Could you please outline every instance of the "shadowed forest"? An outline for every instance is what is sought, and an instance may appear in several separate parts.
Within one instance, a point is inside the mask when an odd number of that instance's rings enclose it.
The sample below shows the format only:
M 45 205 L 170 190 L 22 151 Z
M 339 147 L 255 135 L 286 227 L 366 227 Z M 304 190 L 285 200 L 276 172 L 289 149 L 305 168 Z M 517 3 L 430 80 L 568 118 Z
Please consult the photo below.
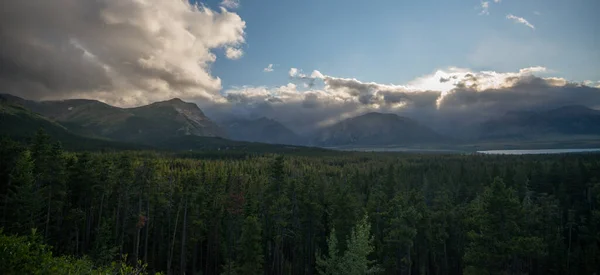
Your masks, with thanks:
M 316 152 L 280 155 L 221 152 L 218 156 L 137 151 L 68 152 L 41 131 L 25 144 L 5 138 L 0 142 L 0 190 L 1 200 L 0 271 L 4 274 L 97 274 L 132 274 L 161 272 L 165 274 L 545 274 L 592 274 L 600 269 L 600 154 L 508 156 L 330 152 Z

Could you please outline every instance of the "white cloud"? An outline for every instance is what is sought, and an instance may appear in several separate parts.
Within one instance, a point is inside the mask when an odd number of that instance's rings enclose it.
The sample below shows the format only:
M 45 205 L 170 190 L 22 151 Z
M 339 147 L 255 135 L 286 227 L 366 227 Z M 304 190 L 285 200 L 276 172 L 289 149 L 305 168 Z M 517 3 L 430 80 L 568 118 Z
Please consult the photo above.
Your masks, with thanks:
M 583 81 L 583 85 L 585 85 L 591 87 L 600 88 L 600 81 L 596 81 L 587 80 Z
M 225 54 L 228 59 L 236 60 L 241 58 L 243 56 L 243 52 L 241 49 L 237 48 L 230 47 L 226 47 L 226 49 Z
M 528 74 L 539 73 L 543 73 L 548 71 L 547 68 L 541 66 L 537 66 L 535 67 L 531 67 L 522 69 L 521 68 L 519 72 L 522 74 Z
M 325 125 L 336 122 L 343 118 L 371 111 L 396 113 L 423 120 L 431 119 L 448 126 L 448 119 L 459 119 L 464 122 L 470 122 L 488 117 L 492 114 L 503 114 L 508 111 L 521 108 L 530 109 L 577 104 L 587 106 L 600 106 L 600 89 L 589 86 L 596 83 L 587 82 L 587 86 L 554 77 L 540 77 L 536 75 L 550 72 L 546 67 L 536 66 L 521 69 L 515 72 L 473 71 L 468 69 L 452 68 L 437 71 L 401 85 L 367 82 L 352 78 L 344 78 L 327 75 L 315 70 L 310 76 L 303 74 L 300 69 L 292 68 L 289 75 L 296 79 L 322 81 L 323 85 L 316 88 L 303 81 L 304 89 L 299 91 L 297 84 L 291 83 L 278 87 L 245 87 L 230 89 L 224 92 L 227 103 L 212 105 L 211 114 L 225 116 L 236 114 L 246 117 L 271 117 L 299 131 L 314 129 L 316 125 Z
M 264 72 L 272 72 L 274 71 L 273 66 L 273 64 L 269 64 L 266 68 L 263 69 Z
M 224 48 L 232 52 L 245 42 L 244 34 L 245 22 L 236 14 L 223 9 L 216 11 L 201 5 L 193 5 L 186 1 L 145 0 L 141 1 L 103 0 L 100 5 L 97 1 L 52 0 L 32 0 L 28 1 L 10 1 L 2 4 L 4 9 L 12 12 L 0 15 L 0 26 L 11 26 L 0 31 L 0 85 L 3 91 L 30 98 L 43 99 L 91 98 L 122 106 L 132 106 L 175 97 L 189 99 L 202 97 L 212 99 L 220 97 L 221 79 L 210 74 L 210 66 L 216 60 L 215 49 Z
M 324 76 L 321 72 L 317 70 L 313 70 L 313 72 L 312 72 L 310 77 L 314 79 L 323 79 L 324 77 Z
M 513 14 L 509 14 L 505 17 L 508 19 L 512 20 L 517 23 L 523 24 L 532 29 L 535 29 L 535 26 L 530 23 L 524 18 L 512 15 Z
M 239 0 L 224 0 L 221 2 L 221 6 L 226 7 L 230 9 L 235 9 L 239 7 L 240 5 L 240 4 Z
M 315 84 L 316 80 L 321 79 L 321 80 L 325 78 L 325 77 L 322 73 L 317 70 L 313 70 L 313 72 L 309 75 L 305 74 L 302 70 L 298 70 L 297 68 L 291 68 L 289 72 L 289 74 L 290 78 L 303 82 L 305 87 L 312 88 Z
M 537 16 L 541 15 L 541 12 L 537 11 L 532 12 L 536 15 L 539 15 Z
M 479 15 L 489 15 L 489 2 L 487 1 L 481 1 L 480 5 L 481 13 L 480 11 Z
M 480 5 L 478 8 L 482 11 L 480 11 L 479 15 L 489 15 L 490 3 L 489 1 L 480 1 Z M 502 1 L 500 0 L 494 0 L 492 1 L 496 4 L 498 4 Z

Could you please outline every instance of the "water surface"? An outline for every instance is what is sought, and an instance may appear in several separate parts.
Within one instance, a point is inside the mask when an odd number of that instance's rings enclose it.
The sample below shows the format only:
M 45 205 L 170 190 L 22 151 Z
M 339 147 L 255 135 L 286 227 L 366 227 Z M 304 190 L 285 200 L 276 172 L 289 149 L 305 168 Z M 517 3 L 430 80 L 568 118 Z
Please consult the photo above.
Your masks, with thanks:
M 553 154 L 576 153 L 581 153 L 600 152 L 600 148 L 592 148 L 590 149 L 545 149 L 523 150 L 492 150 L 478 151 L 478 153 L 489 154 L 494 154 L 515 155 L 538 154 Z

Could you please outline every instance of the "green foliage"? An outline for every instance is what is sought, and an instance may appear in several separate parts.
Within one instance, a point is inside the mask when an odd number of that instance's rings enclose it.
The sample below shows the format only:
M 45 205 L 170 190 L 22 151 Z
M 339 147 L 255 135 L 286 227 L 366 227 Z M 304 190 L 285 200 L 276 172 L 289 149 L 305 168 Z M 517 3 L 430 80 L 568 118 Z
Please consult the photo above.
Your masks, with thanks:
M 263 261 L 261 227 L 258 219 L 254 216 L 247 216 L 242 227 L 242 232 L 240 240 L 241 257 L 240 258 L 240 269 L 239 267 L 240 274 L 260 274 L 263 270 Z
M 369 260 L 369 255 L 374 251 L 373 240 L 370 231 L 370 225 L 366 214 L 355 226 L 352 230 L 347 242 L 347 248 L 341 257 L 337 244 L 337 238 L 333 228 L 328 239 L 328 255 L 324 257 L 317 256 L 317 269 L 320 275 L 339 275 L 344 274 L 357 275 L 372 274 L 382 271 L 379 267 L 374 266 L 374 261 Z
M 592 274 L 600 268 L 600 154 L 526 156 L 506 156 L 316 152 L 309 154 L 272 155 L 268 154 L 175 154 L 163 152 L 70 152 L 40 132 L 28 145 L 0 138 L 0 226 L 4 228 L 2 253 L 17 252 L 3 257 L 1 274 L 41 273 L 51 267 L 72 274 L 125 274 L 146 271 L 179 274 L 360 274 L 379 272 L 385 274 Z M 33 227 L 39 234 L 29 236 Z
M 42 243 L 41 237 L 34 230 L 27 236 L 5 235 L 0 228 L 0 269 L 0 273 L 8 275 L 15 274 L 116 274 L 146 274 L 145 270 L 145 266 L 137 267 L 129 266 L 123 263 L 126 259 L 121 262 L 112 262 L 110 265 L 97 267 L 89 260 L 85 258 L 79 259 L 67 256 L 57 257 L 53 255 L 49 246 Z
M 483 194 L 472 203 L 472 230 L 468 232 L 470 241 L 464 256 L 467 267 L 464 273 L 473 274 L 479 274 L 483 273 L 498 274 L 522 272 L 521 267 L 530 258 L 534 258 L 543 253 L 544 247 L 541 239 L 530 235 L 524 227 L 524 211 L 514 191 L 506 186 L 501 178 L 495 178 L 492 184 L 484 190 Z
M 34 160 L 32 159 L 30 151 L 27 150 L 22 152 L 16 161 L 15 166 L 10 174 L 10 188 L 7 195 L 5 211 L 11 210 L 8 214 L 12 219 L 13 222 L 8 227 L 15 232 L 26 232 L 31 229 L 36 228 L 41 222 L 43 218 L 43 212 L 44 208 L 43 201 L 40 200 L 43 194 L 42 187 L 36 183 L 36 177 L 34 173 Z
M 343 274 L 342 271 L 343 258 L 339 256 L 340 253 L 337 244 L 338 243 L 335 228 L 332 228 L 331 232 L 327 240 L 327 246 L 328 256 L 322 256 L 317 253 L 317 257 L 316 261 L 319 274 L 324 275 L 334 275 Z
M 370 225 L 366 214 L 356 225 L 352 231 L 348 241 L 348 246 L 342 261 L 342 268 L 343 274 L 355 275 L 372 274 L 381 271 L 378 267 L 374 266 L 374 261 L 369 260 L 369 255 L 374 251 L 373 240 L 370 231 Z

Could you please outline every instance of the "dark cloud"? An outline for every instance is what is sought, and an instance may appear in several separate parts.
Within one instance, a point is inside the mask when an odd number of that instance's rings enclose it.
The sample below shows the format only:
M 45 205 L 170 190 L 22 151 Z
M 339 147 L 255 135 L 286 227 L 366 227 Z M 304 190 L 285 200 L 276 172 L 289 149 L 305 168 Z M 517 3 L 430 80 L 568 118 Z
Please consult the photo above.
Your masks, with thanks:
M 445 78 L 444 77 L 440 77 L 439 81 L 440 83 L 444 83 L 448 82 L 453 79 L 457 79 L 457 76 L 455 75 L 453 76 L 452 76 Z

